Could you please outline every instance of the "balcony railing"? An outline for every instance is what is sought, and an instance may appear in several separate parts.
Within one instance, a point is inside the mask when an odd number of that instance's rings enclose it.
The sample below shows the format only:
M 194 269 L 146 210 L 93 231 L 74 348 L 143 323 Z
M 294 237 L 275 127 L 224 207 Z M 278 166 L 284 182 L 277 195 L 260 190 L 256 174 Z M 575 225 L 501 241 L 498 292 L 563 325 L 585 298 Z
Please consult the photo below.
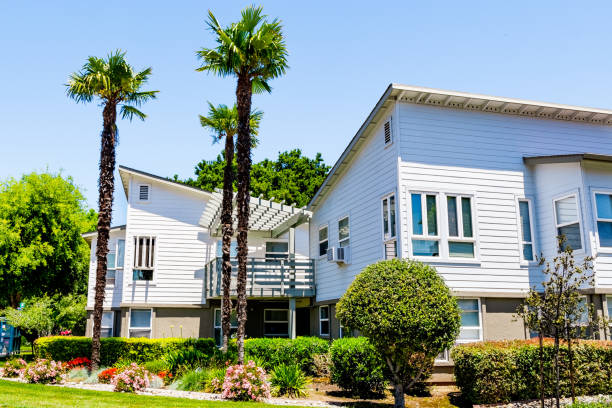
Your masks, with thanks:
M 315 295 L 314 276 L 314 261 L 310 259 L 281 259 L 247 258 L 247 296 L 252 297 L 309 297 Z M 222 258 L 215 258 L 205 266 L 205 289 L 207 298 L 217 298 L 222 297 Z M 232 258 L 232 276 L 230 290 L 231 296 L 236 296 L 236 281 L 238 264 L 236 258 Z

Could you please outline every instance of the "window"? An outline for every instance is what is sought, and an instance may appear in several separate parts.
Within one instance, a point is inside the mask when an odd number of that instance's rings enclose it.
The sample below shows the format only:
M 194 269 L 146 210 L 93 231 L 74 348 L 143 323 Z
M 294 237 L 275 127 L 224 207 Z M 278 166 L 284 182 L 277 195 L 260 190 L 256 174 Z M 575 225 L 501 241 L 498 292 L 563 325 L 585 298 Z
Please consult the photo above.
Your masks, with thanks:
M 382 199 L 382 209 L 383 233 L 384 255 L 385 259 L 397 258 L 396 222 L 396 211 L 395 196 L 391 195 Z
M 438 225 L 437 204 L 437 198 L 436 194 L 412 193 L 411 198 L 412 228 L 412 233 L 413 237 L 412 241 L 413 253 L 414 256 L 440 256 L 440 249 Z
M 325 256 L 327 252 L 328 246 L 328 226 L 324 226 L 319 229 L 319 256 Z
M 450 354 L 449 349 L 444 349 L 435 359 L 436 362 L 449 362 L 450 358 Z
M 134 338 L 151 338 L 151 331 L 152 309 L 130 309 L 130 318 L 129 333 L 129 337 Z
M 107 264 L 106 285 L 114 285 L 116 278 L 116 271 L 123 268 L 125 248 L 125 240 L 117 240 L 115 247 L 108 252 L 107 257 Z
M 114 335 L 113 331 L 114 321 L 114 313 L 113 311 L 109 311 L 107 312 L 103 312 L 102 316 L 101 325 L 101 332 L 100 336 L 103 337 L 113 337 Z
M 275 337 L 288 337 L 289 333 L 289 311 L 286 309 L 264 309 L 264 336 Z
M 588 297 L 584 296 L 580 298 L 578 302 L 577 309 L 580 313 L 580 318 L 579 316 L 578 324 L 581 326 L 587 326 L 589 323 L 589 305 L 587 301 L 587 298 Z
M 330 327 L 329 310 L 329 306 L 320 306 L 319 309 L 319 320 L 320 336 L 323 336 L 328 337 L 330 334 Z
M 214 333 L 215 341 L 218 346 L 222 346 L 222 318 L 221 309 L 218 308 L 214 310 Z M 230 318 L 230 339 L 237 332 L 238 324 L 236 310 L 232 310 Z
M 475 243 L 473 231 L 472 210 L 472 201 L 471 197 L 465 196 L 461 196 L 447 195 L 448 228 L 449 242 L 448 240 L 449 257 L 474 258 L 474 247 Z
M 389 121 L 385 122 L 384 127 L 384 142 L 385 146 L 386 146 L 392 143 L 392 133 L 391 122 L 392 124 L 391 118 Z
M 582 249 L 580 225 L 577 204 L 577 195 L 572 195 L 567 197 L 555 200 L 554 204 L 557 233 L 558 236 L 564 235 L 566 238 L 566 245 L 570 246 L 573 250 L 578 250 Z
M 519 209 L 520 227 L 521 237 L 522 255 L 522 259 L 526 261 L 534 261 L 534 250 L 533 243 L 531 219 L 530 208 L 530 201 L 522 199 L 518 201 Z
M 338 239 L 339 247 L 345 247 L 349 246 L 350 242 L 349 217 L 344 217 L 338 221 Z
M 153 274 L 155 255 L 156 237 L 134 237 L 134 258 L 133 281 L 151 281 L 153 278 Z
M 144 202 L 149 201 L 150 199 L 150 185 L 146 184 L 140 184 L 138 185 L 139 201 Z
M 612 319 L 612 296 L 608 296 L 606 297 L 607 309 L 607 317 L 608 319 Z M 612 327 L 612 322 L 610 322 L 611 324 Z
M 608 194 L 598 193 L 595 195 L 597 218 L 597 225 L 599 240 L 599 245 L 602 247 L 612 247 L 612 195 Z
M 353 337 L 353 333 L 352 330 L 346 327 L 345 327 L 341 324 L 340 323 L 339 332 L 339 337 L 342 338 L 348 338 Z
M 265 258 L 269 260 L 282 259 L 287 259 L 289 254 L 288 243 L 286 242 L 266 242 L 266 251 Z
M 461 327 L 458 342 L 469 342 L 482 340 L 482 335 L 480 311 L 480 299 L 458 299 L 458 304 L 461 311 Z

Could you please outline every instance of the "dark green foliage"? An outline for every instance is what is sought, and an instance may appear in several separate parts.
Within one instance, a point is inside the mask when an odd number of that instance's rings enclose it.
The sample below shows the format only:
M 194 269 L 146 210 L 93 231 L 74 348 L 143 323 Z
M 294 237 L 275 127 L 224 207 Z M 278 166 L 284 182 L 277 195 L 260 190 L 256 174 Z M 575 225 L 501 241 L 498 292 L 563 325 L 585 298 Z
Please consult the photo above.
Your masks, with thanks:
M 251 171 L 251 190 L 254 197 L 261 195 L 267 199 L 275 198 L 279 200 L 284 200 L 288 203 L 296 203 L 300 207 L 308 204 L 326 177 L 330 167 L 325 164 L 319 152 L 314 159 L 303 156 L 300 149 L 295 149 L 279 153 L 277 160 L 266 159 L 258 163 L 253 164 Z M 196 165 L 195 170 L 196 180 L 191 178 L 182 182 L 209 191 L 223 188 L 223 171 L 225 164 L 225 157 L 223 152 L 213 161 L 202 161 Z M 177 175 L 172 180 L 180 182 Z M 234 170 L 237 166 L 235 160 Z M 236 190 L 236 182 L 233 189 Z
M 206 365 L 210 359 L 209 355 L 206 354 L 192 346 L 187 346 L 189 347 L 170 351 L 163 357 L 167 364 L 167 368 L 171 373 L 175 375 L 179 372 L 194 369 Z
M 256 338 L 245 340 L 245 348 L 246 360 L 253 360 L 261 364 L 267 370 L 271 370 L 282 364 L 289 365 L 298 365 L 302 371 L 309 374 L 313 373 L 315 369 L 314 360 L 314 355 L 327 353 L 329 349 L 329 341 L 316 337 L 299 337 L 295 339 L 271 338 Z
M 384 392 L 386 386 L 386 382 L 384 372 L 384 362 L 375 348 L 365 337 L 359 337 L 355 338 L 348 338 L 338 339 L 333 342 L 330 351 L 332 364 L 331 369 L 331 381 L 352 394 L 361 398 L 367 398 Z
M 539 349 L 536 341 L 523 341 L 479 343 L 471 345 L 463 345 L 453 348 L 452 355 L 455 365 L 455 374 L 457 385 L 466 399 L 475 404 L 503 403 L 513 401 L 539 398 Z M 572 346 L 574 356 L 576 395 L 587 395 L 610 394 L 612 390 L 612 342 L 576 341 Z M 553 397 L 555 388 L 553 368 L 554 348 L 552 341 L 546 340 L 544 347 L 544 388 L 546 397 Z M 570 395 L 569 367 L 567 346 L 562 345 L 560 349 L 561 395 L 566 396 Z
M 158 374 L 159 372 L 168 370 L 168 363 L 163 359 L 159 359 L 155 360 L 147 361 L 144 365 L 145 369 L 151 373 Z
M 201 368 L 196 369 L 187 371 L 180 377 L 177 389 L 184 391 L 194 391 L 199 392 L 207 390 L 207 385 L 211 380 L 209 371 Z
M 289 365 L 281 364 L 275 368 L 271 374 L 270 382 L 272 386 L 274 394 L 278 396 L 287 396 L 293 398 L 302 397 L 307 395 L 306 387 L 311 382 L 298 365 Z
M 118 360 L 141 363 L 160 359 L 170 352 L 187 348 L 193 348 L 208 356 L 212 356 L 219 352 L 213 339 L 209 338 L 191 339 L 169 338 L 160 339 L 122 338 L 101 338 L 101 366 L 113 366 Z M 68 361 L 74 358 L 91 355 L 91 338 L 87 337 L 67 336 L 57 336 L 40 338 L 35 341 L 37 358 L 46 358 L 58 361 Z

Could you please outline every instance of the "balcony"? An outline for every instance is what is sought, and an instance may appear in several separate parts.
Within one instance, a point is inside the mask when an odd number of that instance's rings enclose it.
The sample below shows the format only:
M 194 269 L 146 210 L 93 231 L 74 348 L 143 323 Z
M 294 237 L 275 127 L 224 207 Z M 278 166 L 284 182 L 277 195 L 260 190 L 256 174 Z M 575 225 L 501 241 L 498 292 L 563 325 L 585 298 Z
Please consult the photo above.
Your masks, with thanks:
M 247 297 L 309 297 L 315 295 L 314 276 L 314 259 L 284 259 L 247 258 Z M 207 298 L 221 298 L 223 294 L 222 287 L 222 258 L 217 257 L 210 262 L 205 267 L 204 281 L 205 293 Z M 232 258 L 232 277 L 230 289 L 231 296 L 236 296 L 236 281 L 238 265 L 236 258 Z

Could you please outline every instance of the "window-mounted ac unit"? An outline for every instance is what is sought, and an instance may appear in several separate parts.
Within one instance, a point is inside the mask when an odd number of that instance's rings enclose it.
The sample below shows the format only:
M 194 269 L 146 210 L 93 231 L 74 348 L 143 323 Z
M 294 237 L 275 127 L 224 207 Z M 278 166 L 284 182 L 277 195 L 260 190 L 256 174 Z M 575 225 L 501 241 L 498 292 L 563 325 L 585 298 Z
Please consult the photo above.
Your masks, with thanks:
M 350 247 L 332 247 L 328 248 L 327 253 L 327 260 L 330 262 L 334 262 L 348 264 L 350 259 Z

